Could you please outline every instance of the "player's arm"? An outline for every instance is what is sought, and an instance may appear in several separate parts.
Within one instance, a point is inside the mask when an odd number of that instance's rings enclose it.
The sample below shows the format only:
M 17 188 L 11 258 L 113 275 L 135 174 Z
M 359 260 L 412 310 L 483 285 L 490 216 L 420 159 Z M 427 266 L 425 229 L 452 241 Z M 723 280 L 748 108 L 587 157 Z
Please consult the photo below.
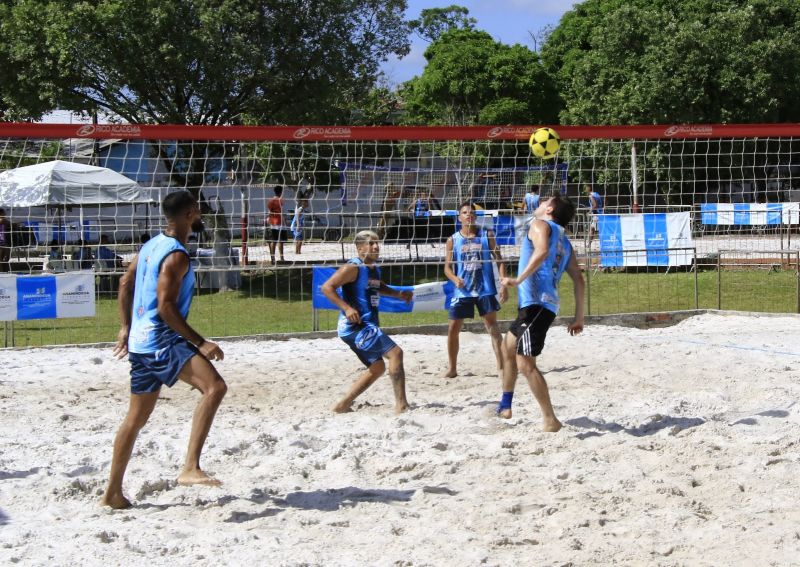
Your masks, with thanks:
M 539 220 L 535 220 L 530 227 L 528 235 L 534 245 L 534 250 L 527 265 L 519 275 L 515 278 L 505 277 L 501 281 L 504 285 L 517 286 L 536 271 L 546 259 L 548 252 L 548 241 L 550 234 L 550 227 L 545 221 Z
M 464 284 L 463 280 L 456 275 L 453 271 L 452 261 L 453 249 L 453 240 L 450 236 L 446 242 L 445 251 L 445 258 L 444 271 L 445 275 L 457 288 L 461 288 Z
M 327 299 L 343 312 L 348 321 L 358 324 L 362 321 L 359 312 L 353 307 L 343 300 L 336 292 L 337 289 L 348 283 L 355 281 L 358 276 L 358 267 L 354 264 L 344 264 L 321 286 L 321 290 Z
M 138 254 L 131 261 L 125 274 L 120 278 L 118 296 L 118 308 L 121 324 L 116 343 L 111 354 L 118 358 L 124 358 L 128 353 L 127 345 L 131 323 L 134 292 L 138 259 Z
M 567 329 L 570 335 L 576 335 L 583 331 L 584 325 L 584 299 L 585 283 L 573 249 L 566 270 L 573 282 L 573 286 L 575 302 L 575 317 L 572 323 L 569 324 Z
M 500 302 L 503 303 L 507 301 L 508 297 L 508 292 L 505 284 L 502 283 L 506 276 L 505 264 L 503 261 L 502 255 L 498 245 L 497 246 L 495 235 L 491 230 L 486 233 L 491 255 L 497 267 L 501 285 L 499 290 Z
M 192 328 L 181 314 L 177 303 L 182 281 L 189 269 L 190 263 L 189 257 L 181 252 L 172 252 L 162 261 L 157 284 L 157 311 L 159 316 L 165 323 L 188 341 L 196 346 L 201 355 L 210 360 L 221 360 L 225 357 L 219 346 L 214 342 L 205 340 L 199 333 Z
M 413 299 L 413 291 L 402 291 L 394 289 L 387 285 L 385 282 L 381 281 L 379 289 L 379 294 L 382 295 L 393 297 L 400 299 L 408 303 Z

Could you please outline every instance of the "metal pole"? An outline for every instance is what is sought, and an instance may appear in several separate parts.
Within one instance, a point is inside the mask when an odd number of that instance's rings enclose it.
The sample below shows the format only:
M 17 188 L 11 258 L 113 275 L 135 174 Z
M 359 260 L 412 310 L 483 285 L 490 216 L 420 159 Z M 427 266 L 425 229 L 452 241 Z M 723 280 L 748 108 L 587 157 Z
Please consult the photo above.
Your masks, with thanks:
M 241 198 L 241 238 L 242 242 L 241 251 L 241 263 L 244 267 L 248 265 L 248 232 L 249 210 L 249 191 L 246 191 L 245 187 L 243 184 L 240 188 Z
M 721 262 L 722 252 L 719 252 L 717 258 L 717 309 L 721 311 Z
M 696 251 L 696 247 L 693 248 L 694 283 L 695 305 L 695 310 L 699 310 L 699 294 L 698 273 L 697 258 Z
M 587 282 L 586 291 L 586 311 L 587 315 L 591 315 L 591 274 L 593 266 L 592 263 L 591 247 L 586 248 L 587 257 L 586 278 Z
M 312 307 L 312 331 L 316 332 L 319 331 L 319 316 L 318 311 L 316 308 Z
M 795 252 L 796 272 L 796 312 L 800 314 L 800 252 Z
M 632 213 L 639 213 L 638 194 L 638 180 L 637 157 L 636 147 L 635 143 L 632 143 L 631 148 L 631 173 L 632 177 L 631 181 L 632 185 Z

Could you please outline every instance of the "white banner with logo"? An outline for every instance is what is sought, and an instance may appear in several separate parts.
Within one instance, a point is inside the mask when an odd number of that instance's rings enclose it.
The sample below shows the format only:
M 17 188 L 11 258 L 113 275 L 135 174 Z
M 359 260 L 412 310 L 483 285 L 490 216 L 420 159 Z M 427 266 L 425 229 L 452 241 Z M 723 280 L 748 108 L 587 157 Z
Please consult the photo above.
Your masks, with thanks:
M 0 275 L 0 321 L 85 317 L 92 317 L 96 314 L 95 305 L 94 274 L 90 270 L 70 273 L 38 276 Z

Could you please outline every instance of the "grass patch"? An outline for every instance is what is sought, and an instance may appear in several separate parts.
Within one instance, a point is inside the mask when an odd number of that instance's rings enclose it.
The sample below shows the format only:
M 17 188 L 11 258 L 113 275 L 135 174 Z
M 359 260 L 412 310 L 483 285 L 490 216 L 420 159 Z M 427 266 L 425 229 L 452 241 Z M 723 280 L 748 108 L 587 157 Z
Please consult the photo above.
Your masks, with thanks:
M 231 336 L 270 333 L 304 332 L 312 329 L 311 268 L 285 270 L 267 270 L 244 275 L 241 290 L 214 294 L 201 289 L 194 299 L 189 322 L 205 336 Z M 588 276 L 587 313 L 598 314 L 695 309 L 695 273 L 681 271 L 665 273 L 596 272 Z M 718 308 L 733 310 L 787 313 L 797 313 L 797 275 L 793 270 L 723 271 L 721 277 L 721 303 L 717 294 L 717 271 L 702 271 L 697 274 L 699 308 Z M 116 300 L 104 294 L 96 303 L 97 315 L 93 318 L 27 321 L 13 322 L 16 346 L 31 346 L 115 341 L 119 323 Z M 441 281 L 444 277 L 440 266 L 385 266 L 381 269 L 384 280 L 397 285 Z M 447 313 L 443 310 L 439 312 L 407 314 L 383 314 L 383 326 L 408 326 L 447 322 Z M 573 290 L 569 277 L 565 276 L 561 285 L 562 315 L 574 314 Z M 322 310 L 319 314 L 320 329 L 335 330 L 338 312 Z M 502 319 L 513 319 L 516 314 L 516 290 L 512 290 L 511 296 L 498 315 Z

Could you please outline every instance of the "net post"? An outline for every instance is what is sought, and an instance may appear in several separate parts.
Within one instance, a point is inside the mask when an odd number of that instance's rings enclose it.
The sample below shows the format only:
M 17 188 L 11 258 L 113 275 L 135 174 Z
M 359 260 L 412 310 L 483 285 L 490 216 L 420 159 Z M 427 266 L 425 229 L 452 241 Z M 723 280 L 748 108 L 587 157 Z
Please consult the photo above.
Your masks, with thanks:
M 638 179 L 637 158 L 636 143 L 631 143 L 631 173 L 632 195 L 632 213 L 639 213 L 638 194 Z
M 314 307 L 312 305 L 312 331 L 315 332 L 319 331 L 319 314 L 318 310 Z
M 698 272 L 696 247 L 693 247 L 693 260 L 694 282 L 695 310 L 699 310 L 699 287 Z
M 591 245 L 586 248 L 587 259 L 586 274 L 587 285 L 586 286 L 586 311 L 587 315 L 591 315 L 591 280 L 592 264 L 592 260 Z
M 796 312 L 800 314 L 800 252 L 795 252 L 796 278 Z
M 247 192 L 244 185 L 240 186 L 241 200 L 241 238 L 242 242 L 241 249 L 241 266 L 248 266 L 248 235 L 249 213 L 249 192 Z
M 717 309 L 721 311 L 721 258 L 723 253 L 724 252 L 720 251 L 717 256 L 716 262 L 717 266 Z

